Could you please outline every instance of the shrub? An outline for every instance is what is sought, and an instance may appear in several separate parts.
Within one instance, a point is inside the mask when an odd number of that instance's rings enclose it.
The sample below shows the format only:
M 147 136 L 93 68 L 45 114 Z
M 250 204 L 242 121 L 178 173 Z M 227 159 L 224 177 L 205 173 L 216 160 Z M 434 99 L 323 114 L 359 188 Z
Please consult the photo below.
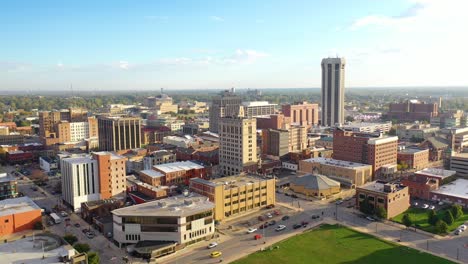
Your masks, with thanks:
M 451 211 L 452 210 L 448 210 L 445 213 L 444 218 L 443 220 L 447 223 L 445 224 L 452 225 L 455 220 Z
M 410 215 L 411 214 L 406 213 L 406 215 L 405 213 L 402 219 L 403 224 L 407 227 L 411 226 L 413 225 L 413 221 Z
M 77 251 L 81 253 L 86 252 L 84 253 L 89 252 L 90 248 L 91 247 L 87 244 L 83 243 L 78 243 L 74 245 L 74 247 Z

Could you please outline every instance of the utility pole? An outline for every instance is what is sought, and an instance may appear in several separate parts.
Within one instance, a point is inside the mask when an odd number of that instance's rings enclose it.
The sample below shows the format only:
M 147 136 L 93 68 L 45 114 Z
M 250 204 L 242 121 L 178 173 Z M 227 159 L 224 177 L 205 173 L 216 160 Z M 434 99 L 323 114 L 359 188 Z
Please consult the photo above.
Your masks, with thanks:
M 427 244 L 426 249 L 427 251 L 429 247 L 429 240 L 427 240 Z
M 335 216 L 335 220 L 338 220 L 338 204 L 334 204 L 336 205 Z

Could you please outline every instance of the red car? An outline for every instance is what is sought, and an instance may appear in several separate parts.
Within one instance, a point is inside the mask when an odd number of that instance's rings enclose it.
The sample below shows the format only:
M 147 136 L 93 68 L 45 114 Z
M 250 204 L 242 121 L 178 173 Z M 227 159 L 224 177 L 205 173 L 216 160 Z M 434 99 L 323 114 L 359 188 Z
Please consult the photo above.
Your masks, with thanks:
M 263 229 L 268 227 L 269 226 L 268 223 L 266 223 L 262 224 L 259 228 L 259 229 Z
M 281 212 L 277 210 L 276 210 L 273 212 L 276 216 L 281 215 Z
M 275 207 L 275 205 L 273 204 L 271 204 L 265 207 L 268 209 L 271 209 Z
M 258 219 L 259 221 L 263 221 L 266 219 L 262 216 L 259 216 Z

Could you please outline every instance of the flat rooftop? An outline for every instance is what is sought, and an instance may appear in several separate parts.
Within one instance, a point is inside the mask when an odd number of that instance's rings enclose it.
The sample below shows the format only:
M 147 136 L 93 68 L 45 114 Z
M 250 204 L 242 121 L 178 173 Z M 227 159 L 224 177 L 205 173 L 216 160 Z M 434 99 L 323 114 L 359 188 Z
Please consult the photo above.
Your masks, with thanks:
M 378 181 L 373 181 L 375 182 L 370 182 L 361 186 L 355 188 L 359 189 L 363 189 L 378 192 L 385 193 L 384 191 L 384 187 L 387 183 L 382 182 Z M 396 191 L 399 191 L 408 187 L 404 186 L 398 184 L 389 184 L 396 187 Z
M 421 174 L 442 179 L 452 176 L 456 174 L 456 171 L 450 170 L 441 169 L 437 168 L 425 168 L 425 169 L 415 172 L 415 174 Z
M 59 261 L 59 256 L 67 256 L 70 254 L 74 254 L 74 249 L 69 245 L 57 247 L 55 249 L 42 251 L 42 242 L 44 242 L 44 246 L 54 243 L 58 243 L 56 240 L 48 236 L 35 235 L 35 242 L 33 242 L 31 237 L 21 239 L 5 243 L 0 244 L 0 249 L 1 263 L 6 263 L 39 264 L 55 264 L 64 263 Z M 42 258 L 44 253 L 44 259 Z
M 459 158 L 468 159 L 468 153 L 458 153 L 456 154 L 455 154 L 451 157 L 454 158 Z
M 412 148 L 404 148 L 406 149 L 398 150 L 398 154 L 413 154 L 421 152 L 427 152 L 430 150 L 426 149 Z
M 432 193 L 437 194 L 441 194 L 449 196 L 457 197 L 465 199 L 468 199 L 468 180 L 464 179 L 457 179 L 457 180 L 441 186 L 438 190 L 434 191 L 432 191 Z
M 0 216 L 5 216 L 20 213 L 26 212 L 34 210 L 41 210 L 41 208 L 32 200 L 29 197 L 25 196 L 23 197 L 16 198 L 1 200 L 0 203 Z
M 214 208 L 214 204 L 208 200 L 208 198 L 195 193 L 190 193 L 187 197 L 183 195 L 171 197 L 128 207 L 117 209 L 111 212 L 115 215 L 120 216 L 173 216 L 177 217 L 193 215 L 194 214 L 211 210 Z
M 163 164 L 155 165 L 154 164 L 153 168 L 164 172 L 164 173 L 168 173 L 173 172 L 184 170 L 199 169 L 203 169 L 204 167 L 196 163 L 189 161 L 183 161 L 179 162 L 176 162 Z
M 65 161 L 71 164 L 77 164 L 90 163 L 94 161 L 89 157 L 70 157 L 72 158 L 68 158 L 62 159 Z
M 373 166 L 371 165 L 354 162 L 345 161 L 329 158 L 318 157 L 316 158 L 312 158 L 304 160 L 301 161 L 305 162 L 309 162 L 310 163 L 314 162 L 322 164 L 328 165 L 345 168 L 368 168 Z
M 264 106 L 272 105 L 274 106 L 278 104 L 272 104 L 267 101 L 251 101 L 249 102 L 243 102 L 242 105 L 247 107 Z
M 120 159 L 124 159 L 125 157 L 118 155 L 116 153 L 104 151 L 100 151 L 102 152 L 95 152 L 92 154 L 99 155 L 108 155 L 112 156 L 109 158 L 112 160 Z
M 139 172 L 143 174 L 144 174 L 152 178 L 159 178 L 164 176 L 161 172 L 153 170 L 143 170 Z
M 3 173 L 1 172 L 2 170 L 0 169 L 0 182 L 8 182 L 17 180 L 13 177 L 8 175 L 7 173 Z
M 352 123 L 345 125 L 343 125 L 343 127 L 348 128 L 358 127 L 359 128 L 366 127 L 377 126 L 390 125 L 390 127 L 392 123 L 390 122 L 381 123 L 365 122 L 352 122 Z
M 190 180 L 196 182 L 203 184 L 215 187 L 216 186 L 224 185 L 226 190 L 227 189 L 235 188 L 260 182 L 270 180 L 274 180 L 272 179 L 266 179 L 253 175 L 233 175 L 235 176 L 223 177 L 211 180 L 207 180 L 199 178 L 194 178 Z

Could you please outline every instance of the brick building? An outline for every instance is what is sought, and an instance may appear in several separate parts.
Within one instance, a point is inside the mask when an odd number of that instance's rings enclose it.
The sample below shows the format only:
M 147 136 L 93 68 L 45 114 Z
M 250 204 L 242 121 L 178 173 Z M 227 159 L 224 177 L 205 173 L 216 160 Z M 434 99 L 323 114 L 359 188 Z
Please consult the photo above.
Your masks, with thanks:
M 360 204 L 366 199 L 370 205 L 374 208 L 378 207 L 382 207 L 386 210 L 387 214 L 387 219 L 394 217 L 402 213 L 408 209 L 410 205 L 410 197 L 408 187 L 401 185 L 385 183 L 375 181 L 356 188 L 356 204 L 359 210 Z
M 21 197 L 17 198 L 2 200 L 0 202 L 0 237 L 2 237 L 18 232 L 26 230 L 33 229 L 35 222 L 41 222 L 41 208 L 36 204 L 28 197 Z
M 413 174 L 402 180 L 402 185 L 408 186 L 411 197 L 423 199 L 428 200 L 431 198 L 431 192 L 437 190 L 442 183 L 443 180 L 449 177 L 453 177 L 456 173 L 455 171 L 431 168 L 425 168 L 425 169 L 418 171 Z
M 118 195 L 124 193 L 126 188 L 125 184 L 126 170 L 126 158 L 109 152 L 94 152 L 93 155 L 93 159 L 97 160 L 98 169 L 101 191 L 100 189 L 101 199 L 107 199 L 113 196 Z
M 304 126 L 309 129 L 311 126 L 317 125 L 319 120 L 318 115 L 318 104 L 314 104 L 306 102 L 296 102 L 298 103 L 283 105 L 282 107 L 282 111 L 285 117 L 290 117 L 290 123 L 296 125 Z
M 429 103 L 421 102 L 417 100 L 408 100 L 402 103 L 391 103 L 389 106 L 389 110 L 387 114 L 387 119 L 395 119 L 401 122 L 428 121 L 429 121 L 434 117 L 438 116 L 438 103 Z
M 408 165 L 408 169 L 413 169 L 420 170 L 426 168 L 429 164 L 429 150 L 427 149 L 411 148 L 406 148 L 399 150 L 397 153 L 397 160 L 398 164 L 404 164 Z
M 92 224 L 94 218 L 104 217 L 107 216 L 111 216 L 111 211 L 120 208 L 124 206 L 123 200 L 115 199 L 106 199 L 95 201 L 86 202 L 81 204 L 81 215 L 83 219 L 87 222 Z
M 341 129 L 335 129 L 333 139 L 333 158 L 339 160 L 368 164 L 373 166 L 373 176 L 378 176 L 382 173 L 380 169 L 384 166 L 397 164 L 397 151 L 398 137 L 394 136 L 390 137 L 384 136 L 380 133 L 358 133 Z
M 291 121 L 291 117 L 287 117 L 283 114 L 274 114 L 269 116 L 257 117 L 256 119 L 257 125 L 257 129 L 284 129 L 289 125 Z
M 183 162 L 178 162 L 162 164 L 153 166 L 153 170 L 157 171 L 164 175 L 162 182 L 165 182 L 165 185 L 171 185 L 182 184 L 189 185 L 189 179 L 194 178 L 207 178 L 207 172 L 206 168 L 194 162 L 190 161 L 181 161 Z

